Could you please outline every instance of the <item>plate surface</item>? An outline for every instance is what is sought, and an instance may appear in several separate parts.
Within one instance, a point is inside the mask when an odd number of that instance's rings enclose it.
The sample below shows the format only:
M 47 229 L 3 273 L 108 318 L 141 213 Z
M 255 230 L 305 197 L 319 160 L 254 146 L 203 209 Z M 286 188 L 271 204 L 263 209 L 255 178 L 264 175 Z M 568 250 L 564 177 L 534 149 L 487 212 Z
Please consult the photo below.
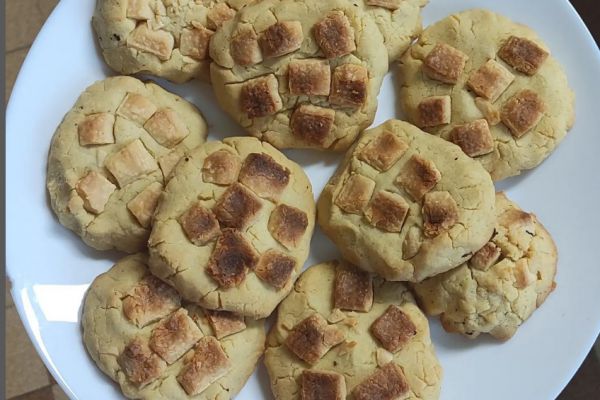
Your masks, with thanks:
M 451 13 L 474 7 L 488 8 L 534 28 L 546 42 L 554 55 L 565 68 L 571 85 L 577 96 L 575 127 L 551 157 L 538 168 L 519 177 L 502 182 L 498 188 L 506 191 L 523 209 L 535 212 L 555 238 L 559 251 L 558 288 L 509 342 L 501 344 L 483 337 L 473 341 L 444 333 L 436 319 L 431 321 L 433 339 L 445 373 L 441 399 L 551 399 L 556 397 L 580 365 L 600 330 L 600 270 L 596 252 L 600 222 L 600 186 L 598 154 L 600 117 L 597 96 L 600 91 L 600 54 L 591 36 L 567 0 L 488 0 L 432 0 L 423 13 L 426 25 Z M 93 251 L 59 224 L 50 209 L 45 188 L 45 174 L 47 154 L 53 132 L 80 93 L 90 84 L 112 74 L 104 65 L 97 51 L 90 22 L 95 0 L 62 0 L 48 20 L 31 49 L 18 78 L 7 111 L 7 195 L 7 269 L 16 306 L 37 349 L 55 378 L 71 398 L 88 400 L 121 398 L 118 388 L 97 369 L 84 350 L 79 323 L 82 298 L 89 283 L 120 258 L 120 254 Z M 218 108 L 209 87 L 199 82 L 178 86 L 159 83 L 195 103 L 203 112 L 209 123 L 211 139 L 241 134 L 240 128 Z M 317 195 L 335 168 L 339 157 L 310 151 L 288 151 L 288 156 L 305 166 Z M 380 95 L 376 124 L 399 115 L 396 110 L 393 73 L 386 77 Z M 266 371 L 260 366 L 237 399 L 271 398 Z M 316 232 L 308 265 L 336 257 L 337 251 L 321 232 Z

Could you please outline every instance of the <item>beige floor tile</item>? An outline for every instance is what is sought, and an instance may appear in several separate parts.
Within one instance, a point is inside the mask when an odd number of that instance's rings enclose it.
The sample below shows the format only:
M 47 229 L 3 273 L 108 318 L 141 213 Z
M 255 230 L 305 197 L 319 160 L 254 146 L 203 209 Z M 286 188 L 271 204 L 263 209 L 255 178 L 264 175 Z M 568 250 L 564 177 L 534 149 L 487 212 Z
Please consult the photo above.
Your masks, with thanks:
M 27 54 L 29 48 L 14 51 L 6 54 L 5 61 L 5 84 L 6 82 L 5 91 L 5 103 L 7 103 L 15 81 L 21 66 Z
M 14 305 L 12 297 L 10 293 L 10 284 L 7 278 L 5 281 L 5 307 L 8 308 L 13 306 Z
M 61 386 L 55 385 L 53 386 L 52 387 L 53 399 L 56 400 L 69 400 L 67 396 L 60 387 Z
M 58 0 L 6 0 L 5 5 L 6 27 L 5 25 L 6 39 L 6 52 L 29 46 L 33 41 L 43 23 L 58 2 Z
M 17 313 L 14 307 L 6 310 L 6 357 L 5 361 L 6 371 L 6 397 L 7 399 L 34 391 L 49 385 L 50 381 L 48 374 L 42 362 L 38 356 L 25 331 Z

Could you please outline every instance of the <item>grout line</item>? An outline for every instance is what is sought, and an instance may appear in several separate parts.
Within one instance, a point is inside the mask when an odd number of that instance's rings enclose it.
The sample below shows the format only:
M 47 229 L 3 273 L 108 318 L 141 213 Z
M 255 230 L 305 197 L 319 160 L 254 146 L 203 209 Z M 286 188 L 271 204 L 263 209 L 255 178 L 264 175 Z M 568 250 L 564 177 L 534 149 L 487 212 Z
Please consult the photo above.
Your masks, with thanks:
M 5 53 L 6 55 L 17 52 L 22 50 L 27 49 L 30 47 L 31 47 L 32 43 L 30 43 L 26 45 L 19 46 L 13 49 L 5 51 Z

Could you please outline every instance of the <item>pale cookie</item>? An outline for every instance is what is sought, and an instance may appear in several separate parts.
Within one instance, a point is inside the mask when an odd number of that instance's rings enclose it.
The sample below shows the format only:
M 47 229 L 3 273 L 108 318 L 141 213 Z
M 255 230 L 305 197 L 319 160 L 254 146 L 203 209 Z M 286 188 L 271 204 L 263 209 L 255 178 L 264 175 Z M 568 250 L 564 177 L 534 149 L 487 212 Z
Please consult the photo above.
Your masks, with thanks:
M 201 114 L 192 104 L 152 83 L 145 83 L 130 77 L 113 77 L 96 83 L 87 88 L 64 118 L 53 137 L 49 155 L 47 174 L 47 186 L 52 207 L 61 224 L 75 232 L 90 246 L 100 250 L 116 249 L 131 253 L 145 249 L 154 210 L 171 170 L 185 152 L 203 143 L 207 133 L 207 126 Z
M 459 147 L 424 132 L 406 122 L 390 120 L 379 126 L 366 131 L 348 152 L 334 175 L 326 185 L 318 201 L 318 218 L 320 226 L 337 246 L 345 258 L 366 270 L 376 273 L 389 280 L 400 281 L 419 281 L 460 265 L 492 235 L 494 224 L 494 187 L 489 175 L 479 164 L 464 154 Z
M 218 102 L 248 133 L 270 143 L 278 148 L 311 148 L 337 151 L 346 149 L 355 139 L 358 133 L 370 125 L 375 114 L 379 89 L 388 65 L 387 51 L 373 18 L 369 18 L 358 4 L 345 0 L 265 0 L 246 7 L 216 33 L 211 44 L 211 78 Z
M 102 371 L 120 385 L 121 390 L 126 397 L 134 399 L 163 399 L 167 400 L 204 399 L 209 400 L 231 398 L 239 392 L 252 372 L 264 350 L 265 333 L 264 322 L 247 319 L 232 314 L 215 316 L 195 305 L 183 303 L 175 290 L 151 274 L 146 266 L 147 256 L 141 253 L 123 258 L 107 272 L 96 278 L 90 286 L 84 302 L 82 319 L 84 343 L 93 360 Z
M 152 233 L 149 240 L 150 264 L 153 273 L 174 286 L 184 298 L 210 309 L 221 309 L 256 318 L 266 317 L 289 292 L 307 257 L 315 221 L 315 205 L 310 182 L 301 167 L 268 144 L 253 138 L 225 138 L 222 142 L 209 142 L 193 151 L 178 165 L 157 209 Z
M 352 0 L 357 4 L 363 4 L 365 13 L 372 17 L 383 36 L 389 59 L 390 62 L 397 60 L 409 47 L 412 42 L 422 31 L 422 24 L 421 9 L 426 6 L 429 0 Z
M 401 76 L 400 101 L 409 120 L 429 132 L 459 145 L 465 153 L 479 161 L 496 181 L 536 167 L 552 152 L 574 124 L 574 95 L 568 85 L 566 76 L 561 67 L 535 32 L 500 15 L 484 10 L 474 9 L 449 16 L 425 29 L 419 40 L 401 59 L 400 68 Z M 433 99 L 447 98 L 447 104 L 443 105 Z
M 513 336 L 520 325 L 541 305 L 556 286 L 554 281 L 557 265 L 557 249 L 550 235 L 533 214 L 524 212 L 502 193 L 497 193 L 496 198 L 497 223 L 494 234 L 486 245 L 474 254 L 468 262 L 453 270 L 426 280 L 413 286 L 426 314 L 439 315 L 445 331 L 459 333 L 473 338 L 482 333 L 488 333 L 497 339 L 506 340 Z
M 193 78 L 209 80 L 209 43 L 216 30 L 226 21 L 232 18 L 239 9 L 255 0 L 214 0 L 208 1 L 186 0 L 97 0 L 95 13 L 92 22 L 106 63 L 117 72 L 123 74 L 147 73 L 181 83 Z
M 277 321 L 268 335 L 265 360 L 275 400 L 341 400 L 352 398 L 357 400 L 428 399 L 439 399 L 442 371 L 431 343 L 428 320 L 419 309 L 407 288 L 401 283 L 384 281 L 343 262 L 331 261 L 311 267 L 300 276 L 294 289 L 278 308 Z

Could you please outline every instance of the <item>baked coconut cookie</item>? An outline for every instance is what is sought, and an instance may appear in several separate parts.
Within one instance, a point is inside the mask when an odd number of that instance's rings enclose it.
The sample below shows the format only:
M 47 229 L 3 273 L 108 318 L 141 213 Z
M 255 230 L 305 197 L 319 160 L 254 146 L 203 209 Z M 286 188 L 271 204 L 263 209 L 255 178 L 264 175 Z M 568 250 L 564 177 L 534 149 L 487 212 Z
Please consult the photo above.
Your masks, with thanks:
M 150 264 L 153 273 L 175 287 L 184 298 L 210 309 L 221 309 L 256 318 L 267 317 L 289 292 L 307 257 L 315 219 L 315 205 L 310 182 L 301 167 L 268 144 L 252 137 L 227 138 L 222 142 L 209 142 L 193 151 L 178 165 L 157 209 L 152 233 L 149 240 Z
M 275 399 L 288 400 L 315 400 L 352 398 L 358 400 L 409 399 L 439 399 L 442 370 L 436 357 L 430 337 L 428 321 L 415 303 L 413 297 L 403 284 L 396 282 L 387 282 L 348 264 L 334 261 L 310 267 L 299 277 L 294 289 L 279 307 L 277 321 L 268 335 L 265 361 Z
M 97 0 L 95 13 L 92 21 L 104 59 L 109 66 L 118 73 L 125 74 L 145 73 L 166 78 L 174 82 L 182 83 L 193 78 L 209 80 L 209 43 L 216 30 L 226 21 L 232 18 L 239 9 L 255 0 L 214 0 L 208 1 L 186 0 Z
M 426 131 L 458 144 L 465 153 L 479 161 L 490 173 L 496 181 L 537 166 L 549 155 L 565 136 L 574 123 L 574 95 L 568 85 L 565 74 L 544 43 L 531 29 L 490 11 L 475 9 L 452 15 L 425 29 L 419 40 L 403 57 L 400 64 L 401 78 L 400 101 L 409 120 Z
M 192 104 L 152 83 L 145 83 L 130 77 L 113 77 L 96 83 L 87 88 L 61 122 L 52 139 L 47 170 L 47 186 L 52 207 L 61 224 L 75 232 L 91 247 L 101 250 L 115 249 L 132 253 L 145 249 L 150 230 L 152 216 L 159 197 L 172 169 L 186 151 L 203 143 L 207 133 L 207 126 L 201 114 Z
M 494 234 L 486 245 L 476 252 L 468 262 L 453 270 L 426 280 L 414 286 L 415 291 L 425 312 L 431 315 L 439 315 L 443 326 L 449 332 L 455 332 L 473 338 L 482 333 L 488 333 L 497 339 L 506 340 L 513 336 L 520 325 L 541 305 L 556 286 L 554 281 L 557 265 L 557 249 L 550 235 L 533 214 L 524 212 L 501 192 L 496 197 L 497 222 Z
M 370 125 L 373 120 L 377 105 L 377 95 L 388 66 L 387 52 L 381 35 L 373 19 L 367 16 L 358 3 L 346 0 L 265 0 L 246 7 L 230 20 L 214 35 L 210 48 L 211 59 L 211 79 L 218 102 L 248 133 L 270 143 L 278 148 L 312 148 L 324 150 L 344 150 L 354 141 L 358 133 Z
M 484 245 L 493 232 L 495 219 L 494 208 L 494 187 L 489 175 L 480 164 L 465 155 L 458 146 L 428 134 L 403 121 L 390 120 L 379 126 L 366 131 L 348 152 L 334 175 L 326 185 L 318 201 L 318 218 L 320 226 L 337 246 L 345 258 L 364 269 L 378 274 L 388 280 L 401 281 L 420 281 L 458 266 L 470 258 L 472 254 Z
M 264 349 L 265 332 L 264 322 L 247 319 L 230 313 L 206 311 L 197 306 L 183 303 L 176 291 L 168 285 L 151 275 L 146 265 L 148 257 L 142 253 L 123 258 L 107 272 L 97 277 L 91 285 L 85 299 L 82 318 L 84 343 L 93 360 L 102 371 L 119 384 L 124 396 L 134 399 L 163 399 L 167 400 L 204 399 L 229 399 L 239 392 L 254 369 Z
M 426 6 L 430 0 L 350 0 L 357 4 L 363 4 L 365 12 L 373 18 L 383 37 L 388 53 L 388 57 L 390 62 L 397 60 L 409 47 L 414 40 L 422 31 L 422 24 L 421 9 Z

